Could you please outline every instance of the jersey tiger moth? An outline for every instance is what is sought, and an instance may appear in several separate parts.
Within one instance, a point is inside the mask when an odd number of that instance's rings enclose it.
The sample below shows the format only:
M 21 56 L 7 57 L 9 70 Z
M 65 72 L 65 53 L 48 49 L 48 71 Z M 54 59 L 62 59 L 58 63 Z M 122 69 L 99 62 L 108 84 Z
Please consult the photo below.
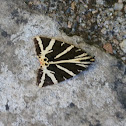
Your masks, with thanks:
M 43 37 L 39 36 L 36 36 L 34 39 L 35 46 L 36 50 L 37 56 L 40 62 L 40 67 L 38 71 L 37 80 L 37 85 L 40 87 L 48 86 L 49 85 L 56 84 L 60 82 L 70 78 L 83 71 L 94 61 L 94 57 L 91 56 L 82 50 L 78 48 L 73 45 L 68 44 L 61 41 L 55 40 L 57 39 Z

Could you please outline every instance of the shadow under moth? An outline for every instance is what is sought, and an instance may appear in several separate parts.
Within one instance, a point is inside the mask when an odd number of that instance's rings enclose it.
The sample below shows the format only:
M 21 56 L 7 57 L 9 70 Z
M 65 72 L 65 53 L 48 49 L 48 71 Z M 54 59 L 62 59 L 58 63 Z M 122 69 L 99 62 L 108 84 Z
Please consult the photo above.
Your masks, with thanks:
M 36 36 L 34 39 L 35 46 L 37 55 L 38 58 L 40 63 L 40 67 L 38 71 L 37 80 L 37 85 L 40 87 L 48 86 L 49 85 L 56 84 L 72 77 L 84 70 L 94 61 L 94 57 L 93 57 L 89 55 L 84 51 L 78 48 L 73 45 L 68 44 L 64 42 L 56 40 L 57 39 L 43 37 L 39 36 Z

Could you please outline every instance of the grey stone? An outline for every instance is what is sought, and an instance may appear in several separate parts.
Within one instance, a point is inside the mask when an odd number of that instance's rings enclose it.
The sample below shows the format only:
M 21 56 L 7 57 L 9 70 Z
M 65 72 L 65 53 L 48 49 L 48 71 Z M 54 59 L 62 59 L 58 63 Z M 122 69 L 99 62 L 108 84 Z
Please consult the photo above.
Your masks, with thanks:
M 114 10 L 120 11 L 123 7 L 123 3 L 115 3 L 114 6 Z
M 103 0 L 96 0 L 96 3 L 99 4 L 103 5 L 104 1 L 103 3 Z
M 120 43 L 121 50 L 122 49 L 126 54 L 126 39 L 124 40 Z

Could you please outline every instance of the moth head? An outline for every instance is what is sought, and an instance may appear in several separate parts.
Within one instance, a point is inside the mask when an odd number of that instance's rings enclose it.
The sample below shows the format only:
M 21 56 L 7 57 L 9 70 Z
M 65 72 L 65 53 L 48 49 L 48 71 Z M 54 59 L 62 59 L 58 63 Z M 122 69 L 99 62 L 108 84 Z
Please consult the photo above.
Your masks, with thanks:
M 47 57 L 39 56 L 38 56 L 40 64 L 41 67 L 48 66 L 49 65 L 48 60 L 48 58 Z

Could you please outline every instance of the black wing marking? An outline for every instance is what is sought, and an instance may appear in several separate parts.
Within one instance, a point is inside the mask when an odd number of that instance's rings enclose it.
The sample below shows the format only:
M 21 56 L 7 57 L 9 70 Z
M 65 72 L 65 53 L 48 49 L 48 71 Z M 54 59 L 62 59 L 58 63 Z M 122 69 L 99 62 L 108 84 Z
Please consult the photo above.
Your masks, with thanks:
M 41 82 L 41 78 L 43 74 L 43 73 L 42 69 L 39 69 L 37 75 L 37 86 L 38 84 L 38 87 Z
M 36 50 L 37 55 L 40 55 L 41 51 L 40 47 L 36 38 L 34 38 L 34 42 Z
M 58 83 L 65 80 L 70 78 L 83 71 L 93 62 L 94 62 L 94 57 L 92 57 L 82 50 L 74 46 L 57 40 L 43 37 L 36 36 L 34 40 L 37 54 L 39 57 L 41 67 L 40 68 L 38 72 L 37 82 L 37 86 L 38 85 L 41 87 Z

